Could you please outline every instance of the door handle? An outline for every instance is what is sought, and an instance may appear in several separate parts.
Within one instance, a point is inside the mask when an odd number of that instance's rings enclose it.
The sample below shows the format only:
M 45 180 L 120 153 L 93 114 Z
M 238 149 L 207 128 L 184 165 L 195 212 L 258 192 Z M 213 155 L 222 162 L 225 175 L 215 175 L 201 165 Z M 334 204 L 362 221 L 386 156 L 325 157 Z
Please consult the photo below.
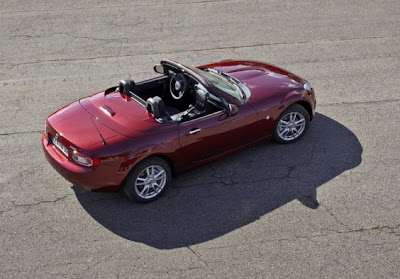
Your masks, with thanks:
M 188 133 L 191 135 L 195 134 L 201 131 L 201 129 L 199 128 L 195 129 L 193 129 Z

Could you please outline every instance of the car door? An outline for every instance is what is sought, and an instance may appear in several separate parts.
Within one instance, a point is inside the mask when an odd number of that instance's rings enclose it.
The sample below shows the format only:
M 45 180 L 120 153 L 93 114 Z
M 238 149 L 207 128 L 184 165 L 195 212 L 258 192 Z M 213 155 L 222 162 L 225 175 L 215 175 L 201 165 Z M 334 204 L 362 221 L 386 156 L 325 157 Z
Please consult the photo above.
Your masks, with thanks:
M 196 119 L 183 122 L 179 124 L 179 138 L 187 163 L 199 163 L 202 161 L 244 144 L 248 143 L 257 139 L 260 135 L 256 128 L 257 122 L 257 115 L 255 110 L 249 105 L 244 105 L 240 107 L 235 115 L 231 116 L 224 110 L 219 111 Z

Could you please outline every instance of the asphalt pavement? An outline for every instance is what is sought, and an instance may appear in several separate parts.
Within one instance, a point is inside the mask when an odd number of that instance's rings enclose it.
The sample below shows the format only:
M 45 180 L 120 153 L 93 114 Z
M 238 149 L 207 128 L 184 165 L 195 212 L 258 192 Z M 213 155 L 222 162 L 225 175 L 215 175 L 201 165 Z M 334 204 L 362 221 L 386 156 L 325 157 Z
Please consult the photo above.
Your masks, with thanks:
M 0 1 L 0 278 L 339 278 L 400 278 L 400 1 L 291 1 L 183 1 L 61 1 Z M 306 136 L 297 143 L 284 145 L 266 142 L 177 177 L 163 197 L 148 205 L 136 204 L 119 193 L 97 193 L 83 192 L 61 177 L 45 160 L 40 141 L 46 117 L 55 110 L 72 101 L 115 85 L 122 79 L 141 80 L 156 76 L 151 67 L 164 58 L 195 66 L 228 58 L 258 60 L 278 65 L 307 79 L 314 87 L 317 97 L 317 114 Z

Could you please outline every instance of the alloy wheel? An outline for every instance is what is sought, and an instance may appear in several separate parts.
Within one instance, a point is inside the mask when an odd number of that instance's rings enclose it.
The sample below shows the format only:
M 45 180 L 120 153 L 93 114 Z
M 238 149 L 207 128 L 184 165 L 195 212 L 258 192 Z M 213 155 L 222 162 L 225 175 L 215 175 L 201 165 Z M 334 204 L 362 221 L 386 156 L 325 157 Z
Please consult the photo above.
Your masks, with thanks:
M 291 141 L 299 137 L 304 132 L 306 125 L 306 120 L 303 114 L 302 114 L 298 112 L 290 112 L 283 116 L 278 123 L 277 132 L 278 135 L 282 140 L 287 141 Z
M 136 193 L 140 198 L 145 199 L 151 199 L 160 194 L 165 186 L 167 178 L 167 174 L 163 167 L 156 165 L 150 165 L 141 171 L 137 177 L 135 183 L 135 189 Z

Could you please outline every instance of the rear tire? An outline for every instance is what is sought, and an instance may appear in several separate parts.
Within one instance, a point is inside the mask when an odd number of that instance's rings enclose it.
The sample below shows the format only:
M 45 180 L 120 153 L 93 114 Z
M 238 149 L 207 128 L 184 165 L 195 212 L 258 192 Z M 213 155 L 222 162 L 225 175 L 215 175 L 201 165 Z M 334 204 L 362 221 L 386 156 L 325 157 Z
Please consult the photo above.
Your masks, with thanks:
M 167 187 L 171 180 L 171 169 L 166 161 L 158 157 L 151 157 L 140 162 L 131 170 L 126 179 L 123 188 L 124 193 L 131 199 L 141 203 L 148 203 L 160 197 Z
M 277 120 L 275 129 L 274 130 L 274 141 L 278 143 L 285 144 L 294 142 L 300 139 L 306 132 L 309 126 L 310 120 L 310 115 L 304 107 L 299 104 L 293 104 L 283 111 Z

